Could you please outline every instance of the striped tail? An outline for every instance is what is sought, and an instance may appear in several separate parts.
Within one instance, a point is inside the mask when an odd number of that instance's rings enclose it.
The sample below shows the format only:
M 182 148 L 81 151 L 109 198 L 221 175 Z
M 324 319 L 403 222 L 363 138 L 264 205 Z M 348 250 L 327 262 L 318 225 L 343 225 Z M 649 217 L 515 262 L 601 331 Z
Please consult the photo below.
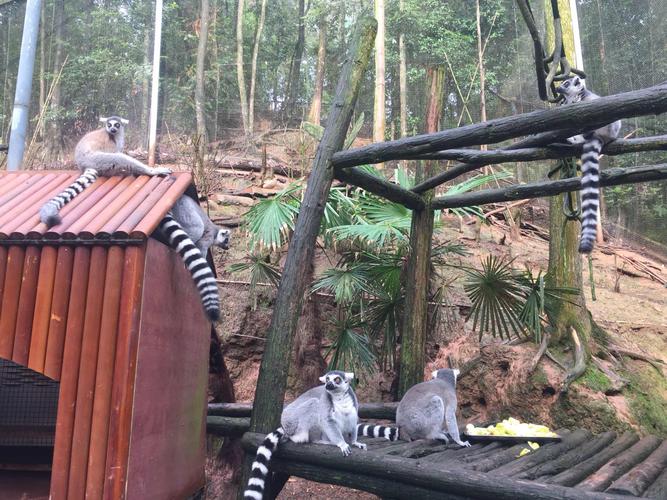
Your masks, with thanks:
M 220 316 L 220 302 L 217 284 L 213 273 L 202 253 L 195 245 L 191 239 L 178 222 L 169 214 L 163 218 L 160 224 L 160 229 L 167 238 L 171 247 L 179 253 L 183 260 L 187 269 L 191 274 L 201 296 L 202 302 L 207 315 L 211 321 L 217 321 Z
M 583 148 L 583 152 L 581 158 L 582 165 L 581 192 L 581 212 L 582 216 L 581 227 L 581 234 L 579 248 L 579 253 L 591 253 L 597 236 L 597 218 L 599 206 L 599 155 L 603 145 L 603 141 L 595 135 L 587 135 Z
M 374 437 L 375 438 L 382 437 L 390 441 L 395 441 L 399 439 L 399 431 L 398 427 L 392 427 L 379 425 L 357 424 L 357 430 L 358 436 Z
M 272 455 L 276 450 L 280 441 L 284 435 L 284 431 L 281 427 L 267 435 L 262 444 L 258 447 L 255 460 L 252 464 L 250 477 L 243 498 L 257 500 L 262 500 L 265 487 L 265 483 L 269 470 L 268 468 Z
M 98 177 L 98 173 L 95 169 L 87 168 L 74 182 L 63 191 L 45 203 L 40 210 L 40 220 L 50 228 L 61 223 L 62 220 L 59 214 L 60 210 L 75 197 L 94 182 Z

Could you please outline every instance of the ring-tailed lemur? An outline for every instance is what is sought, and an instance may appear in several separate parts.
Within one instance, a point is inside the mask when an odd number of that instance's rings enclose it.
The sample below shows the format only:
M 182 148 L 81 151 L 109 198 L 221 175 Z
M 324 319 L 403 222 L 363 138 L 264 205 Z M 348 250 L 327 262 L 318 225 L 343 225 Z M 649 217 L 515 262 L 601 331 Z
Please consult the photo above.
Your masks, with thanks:
M 209 318 L 214 322 L 220 318 L 220 302 L 216 280 L 212 270 L 205 259 L 210 245 L 217 245 L 224 249 L 229 249 L 230 231 L 216 226 L 203 211 L 197 201 L 184 193 L 176 202 L 168 214 L 164 217 L 159 226 L 160 230 L 171 247 L 179 253 L 192 277 L 201 296 L 203 306 Z
M 581 198 L 581 206 L 582 222 L 579 250 L 580 253 L 591 253 L 596 239 L 599 204 L 599 156 L 603 146 L 617 138 L 621 127 L 621 120 L 612 123 L 582 135 L 574 136 L 568 140 L 572 143 L 578 143 L 583 142 L 583 152 L 581 156 L 582 183 Z M 564 81 L 556 90 L 564 97 L 564 104 L 594 100 L 600 97 L 586 88 L 582 79 L 577 76 Z
M 252 465 L 251 475 L 243 498 L 262 500 L 268 469 L 272 455 L 276 450 L 279 443 L 289 440 L 295 443 L 306 443 L 311 442 L 338 446 L 346 457 L 351 453 L 350 445 L 363 449 L 367 446 L 357 441 L 358 402 L 355 393 L 349 385 L 355 374 L 338 371 L 331 371 L 319 378 L 323 385 L 310 389 L 284 408 L 281 417 L 281 427 L 266 436 L 262 444 L 258 447 L 255 460 Z
M 390 441 L 395 441 L 399 439 L 399 429 L 395 427 L 379 425 L 365 424 L 358 424 L 357 428 L 359 436 L 362 436 L 376 438 L 384 438 Z
M 86 133 L 75 146 L 74 159 L 77 166 L 83 174 L 63 191 L 45 203 L 40 210 L 40 220 L 49 227 L 55 226 L 61 222 L 59 211 L 76 196 L 89 186 L 100 176 L 108 177 L 115 175 L 170 175 L 171 169 L 161 167 L 151 168 L 122 152 L 124 145 L 124 126 L 130 122 L 126 119 L 115 116 L 99 118 L 104 123 L 106 127 Z
M 437 439 L 449 442 L 447 436 L 443 431 L 443 424 L 446 425 L 447 432 L 454 442 L 462 446 L 469 447 L 470 443 L 466 441 L 461 441 L 456 416 L 457 401 L 456 392 L 456 380 L 460 370 L 444 369 L 432 371 L 432 380 L 420 383 L 412 387 L 405 393 L 398 406 L 396 416 L 396 423 L 400 430 L 401 438 L 408 441 L 419 439 Z

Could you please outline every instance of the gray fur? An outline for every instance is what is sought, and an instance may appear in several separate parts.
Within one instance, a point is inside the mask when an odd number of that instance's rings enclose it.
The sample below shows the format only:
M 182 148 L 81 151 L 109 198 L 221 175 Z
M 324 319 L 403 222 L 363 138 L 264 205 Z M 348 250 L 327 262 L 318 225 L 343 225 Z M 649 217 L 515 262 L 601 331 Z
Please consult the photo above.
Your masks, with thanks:
M 603 146 L 617 138 L 621 127 L 621 121 L 617 120 L 609 124 L 587 133 L 569 138 L 570 143 L 584 143 L 581 159 L 582 182 L 581 199 L 581 233 L 579 249 L 579 253 L 590 253 L 593 248 L 597 234 L 597 216 L 599 208 L 599 156 Z M 563 104 L 591 101 L 600 97 L 586 88 L 582 79 L 576 76 L 563 82 L 556 91 L 564 97 Z
M 355 393 L 349 385 L 355 374 L 338 371 L 331 371 L 319 378 L 324 384 L 305 392 L 283 410 L 281 417 L 281 427 L 268 435 L 258 450 L 251 469 L 251 476 L 244 492 L 244 498 L 262 500 L 265 483 L 272 454 L 277 448 L 280 441 L 290 440 L 295 443 L 317 443 L 337 446 L 346 457 L 351 453 L 350 445 L 365 450 L 366 445 L 357 441 L 358 403 Z
M 179 198 L 171 209 L 171 213 L 175 220 L 177 220 L 183 229 L 190 237 L 201 252 L 205 256 L 208 250 L 211 245 L 217 245 L 224 249 L 229 249 L 230 233 L 228 229 L 221 228 L 214 224 L 202 209 L 198 202 L 193 199 L 190 196 L 184 195 Z
M 161 167 L 151 168 L 122 152 L 124 145 L 124 127 L 129 121 L 116 116 L 99 118 L 106 126 L 102 129 L 97 129 L 86 134 L 76 145 L 74 155 L 75 163 L 82 173 L 68 188 L 45 203 L 40 210 L 40 220 L 49 228 L 62 222 L 59 211 L 76 196 L 93 183 L 98 176 L 129 175 L 170 175 L 171 169 Z
M 443 429 L 447 428 L 447 432 L 454 442 L 462 446 L 471 446 L 468 442 L 461 441 L 456 418 L 457 399 L 455 386 L 458 370 L 443 369 L 433 372 L 433 380 L 417 384 L 409 389 L 402 398 L 397 408 L 396 423 L 399 428 L 401 439 L 410 441 L 418 439 L 436 439 L 449 441 Z

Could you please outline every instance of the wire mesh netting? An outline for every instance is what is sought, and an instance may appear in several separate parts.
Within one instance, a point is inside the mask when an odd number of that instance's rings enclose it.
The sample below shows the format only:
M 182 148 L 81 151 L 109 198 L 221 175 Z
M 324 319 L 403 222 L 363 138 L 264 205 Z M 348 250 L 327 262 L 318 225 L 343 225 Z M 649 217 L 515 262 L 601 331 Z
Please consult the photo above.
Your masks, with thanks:
M 59 383 L 28 368 L 7 360 L 0 358 L 0 447 L 15 446 L 53 446 L 59 389 Z

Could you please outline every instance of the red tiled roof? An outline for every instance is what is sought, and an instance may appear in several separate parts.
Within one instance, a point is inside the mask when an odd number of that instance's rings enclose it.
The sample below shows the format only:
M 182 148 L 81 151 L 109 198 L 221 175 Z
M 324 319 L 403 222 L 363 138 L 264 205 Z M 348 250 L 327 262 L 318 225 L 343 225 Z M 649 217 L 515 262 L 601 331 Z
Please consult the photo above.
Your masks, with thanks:
M 16 172 L 0 172 L 0 245 L 22 243 L 45 244 L 72 243 L 97 244 L 142 241 L 152 233 L 167 212 L 192 182 L 191 173 L 178 172 L 166 177 L 120 177 L 100 178 L 69 203 L 60 211 L 62 223 L 49 229 L 39 221 L 39 210 L 44 203 L 62 191 L 80 175 L 78 171 L 20 171 Z

